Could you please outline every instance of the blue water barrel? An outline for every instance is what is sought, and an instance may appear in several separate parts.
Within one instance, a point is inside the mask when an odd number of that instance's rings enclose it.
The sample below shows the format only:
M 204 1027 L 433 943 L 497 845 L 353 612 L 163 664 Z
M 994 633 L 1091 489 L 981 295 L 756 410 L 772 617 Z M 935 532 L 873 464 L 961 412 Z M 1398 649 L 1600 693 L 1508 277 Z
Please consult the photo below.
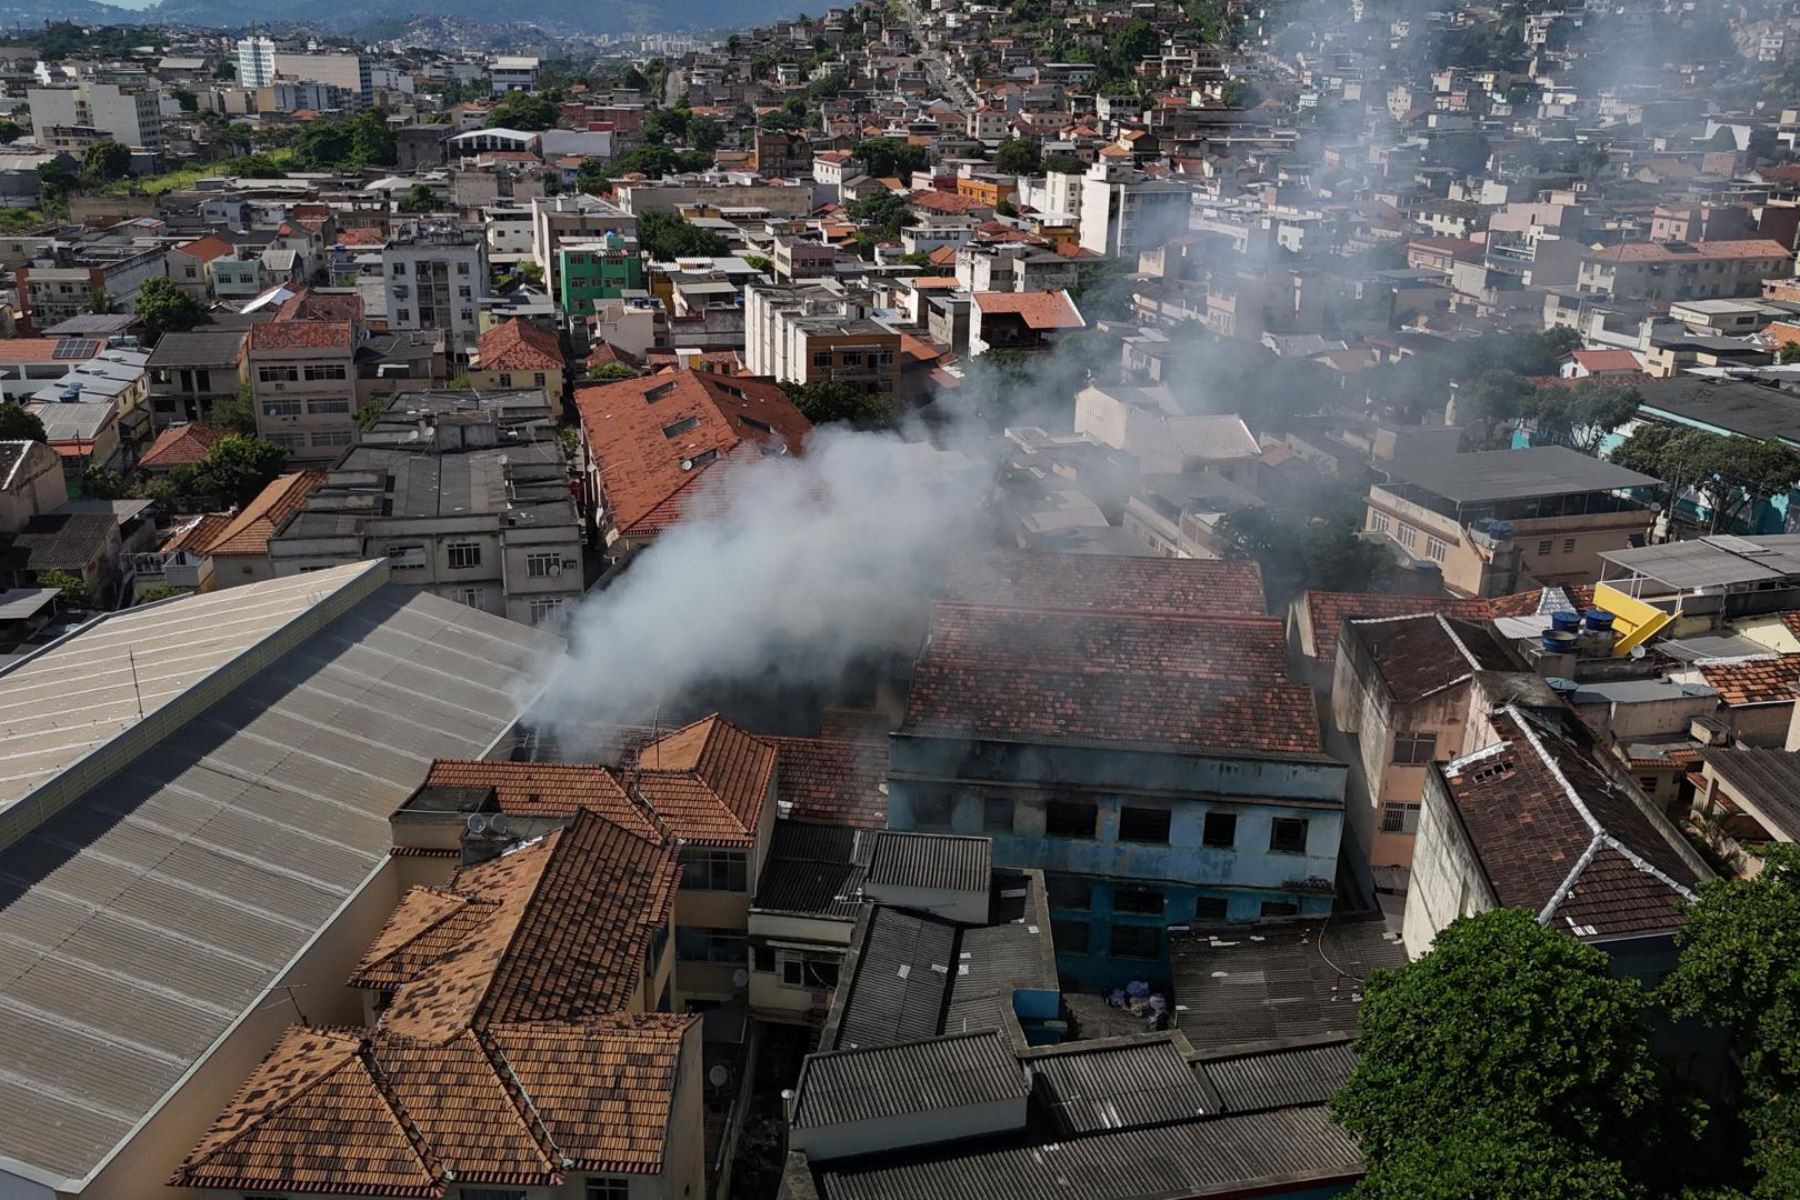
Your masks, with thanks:
M 1550 614 L 1552 623 L 1551 628 L 1558 631 L 1574 633 L 1581 629 L 1581 615 L 1573 611 L 1557 611 Z
M 1585 613 L 1586 627 L 1590 630 L 1597 632 L 1612 632 L 1616 616 L 1608 611 L 1596 608 L 1591 608 Z

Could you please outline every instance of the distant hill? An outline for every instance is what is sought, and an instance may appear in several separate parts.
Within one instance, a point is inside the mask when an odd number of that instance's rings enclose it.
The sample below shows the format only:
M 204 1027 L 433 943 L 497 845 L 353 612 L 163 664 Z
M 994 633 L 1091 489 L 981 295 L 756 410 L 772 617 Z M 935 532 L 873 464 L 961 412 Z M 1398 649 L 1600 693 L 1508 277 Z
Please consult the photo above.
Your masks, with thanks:
M 591 33 L 657 32 L 709 28 L 741 28 L 793 16 L 806 9 L 805 0 L 623 0 L 600 4 L 589 0 L 538 0 L 522 15 L 544 27 Z M 217 27 L 245 26 L 261 22 L 302 18 L 302 11 L 273 9 L 267 0 L 165 0 L 149 8 L 133 10 L 89 0 L 0 0 L 0 28 L 25 29 L 53 19 L 111 24 L 162 23 Z M 314 0 L 303 9 L 303 20 L 332 30 L 347 31 L 373 22 L 427 15 L 491 23 L 498 13 L 491 0 Z M 821 12 L 827 5 L 821 0 L 811 6 Z

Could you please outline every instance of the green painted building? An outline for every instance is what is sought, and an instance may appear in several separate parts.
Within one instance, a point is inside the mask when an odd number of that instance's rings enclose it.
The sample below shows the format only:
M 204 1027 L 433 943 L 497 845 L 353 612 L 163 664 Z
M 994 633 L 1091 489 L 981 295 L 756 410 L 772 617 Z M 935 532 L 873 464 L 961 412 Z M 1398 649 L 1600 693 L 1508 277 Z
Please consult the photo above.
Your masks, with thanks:
M 625 291 L 644 287 L 642 262 L 636 238 L 609 232 L 597 238 L 565 242 L 557 247 L 557 300 L 563 313 L 569 316 L 590 314 L 595 300 L 619 298 Z

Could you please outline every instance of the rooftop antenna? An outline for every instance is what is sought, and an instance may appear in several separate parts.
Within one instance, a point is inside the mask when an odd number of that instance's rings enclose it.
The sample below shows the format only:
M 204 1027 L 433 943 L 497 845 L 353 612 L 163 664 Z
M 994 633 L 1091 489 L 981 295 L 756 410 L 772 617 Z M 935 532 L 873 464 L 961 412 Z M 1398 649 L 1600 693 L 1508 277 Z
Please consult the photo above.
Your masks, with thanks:
M 128 648 L 128 658 L 136 703 L 138 720 L 142 721 L 145 715 L 142 704 L 141 688 L 135 665 L 134 649 Z

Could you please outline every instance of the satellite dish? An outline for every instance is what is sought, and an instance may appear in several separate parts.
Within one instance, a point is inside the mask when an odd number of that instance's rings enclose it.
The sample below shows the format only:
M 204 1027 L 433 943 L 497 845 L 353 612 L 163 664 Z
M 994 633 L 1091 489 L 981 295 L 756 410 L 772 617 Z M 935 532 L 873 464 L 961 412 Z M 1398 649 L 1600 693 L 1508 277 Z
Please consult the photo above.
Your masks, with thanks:
M 746 986 L 748 981 L 748 974 L 744 969 L 740 968 L 734 971 L 732 978 L 733 987 L 741 988 Z
M 505 816 L 497 814 L 488 819 L 487 825 L 490 832 L 497 835 L 505 835 L 510 833 L 510 826 Z
M 708 1081 L 714 1088 L 723 1088 L 729 1084 L 731 1075 L 728 1068 L 722 1064 L 714 1064 L 708 1072 Z
M 562 567 L 560 563 L 551 563 L 548 568 L 548 575 L 553 578 L 560 576 L 562 572 Z
M 488 828 L 488 823 L 486 818 L 480 814 L 471 814 L 466 821 L 467 832 L 474 835 L 484 834 Z

